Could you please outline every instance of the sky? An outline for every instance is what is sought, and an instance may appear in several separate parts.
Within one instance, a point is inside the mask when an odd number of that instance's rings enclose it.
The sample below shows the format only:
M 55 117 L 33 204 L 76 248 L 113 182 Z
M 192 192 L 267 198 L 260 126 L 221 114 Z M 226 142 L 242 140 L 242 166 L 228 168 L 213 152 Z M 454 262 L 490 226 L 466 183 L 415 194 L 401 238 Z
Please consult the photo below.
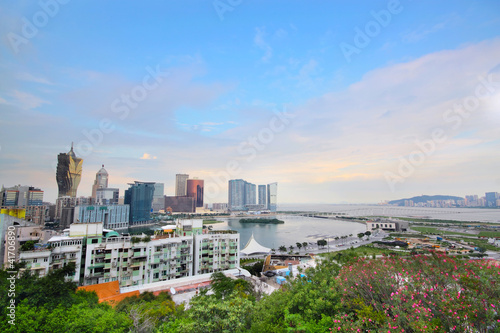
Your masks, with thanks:
M 468 195 L 500 190 L 500 1 L 431 1 L 299 1 L 289 0 L 265 1 L 219 0 L 197 1 L 95 1 L 43 0 L 37 1 L 3 1 L 0 5 L 0 182 L 6 187 L 18 184 L 40 187 L 45 193 L 44 200 L 54 202 L 58 194 L 55 173 L 58 153 L 69 152 L 72 142 L 77 156 L 85 159 L 78 195 L 89 196 L 96 173 L 103 163 L 110 176 L 109 186 L 125 190 L 134 180 L 164 182 L 166 195 L 174 195 L 175 174 L 182 173 L 205 180 L 205 203 L 227 202 L 227 180 L 244 179 L 255 184 L 278 183 L 278 203 L 373 203 L 425 194 Z

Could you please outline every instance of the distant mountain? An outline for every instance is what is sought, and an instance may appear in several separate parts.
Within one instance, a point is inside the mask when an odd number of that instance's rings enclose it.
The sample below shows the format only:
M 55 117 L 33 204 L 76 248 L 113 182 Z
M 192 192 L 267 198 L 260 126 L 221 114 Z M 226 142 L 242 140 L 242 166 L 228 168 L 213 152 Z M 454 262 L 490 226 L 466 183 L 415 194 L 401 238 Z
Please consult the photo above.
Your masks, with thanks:
M 421 195 L 423 196 L 418 196 L 410 198 L 395 200 L 389 201 L 389 204 L 394 205 L 404 206 L 404 201 L 407 200 L 411 200 L 415 203 L 426 203 L 427 201 L 440 200 L 464 200 L 464 198 L 455 196 L 441 195 Z

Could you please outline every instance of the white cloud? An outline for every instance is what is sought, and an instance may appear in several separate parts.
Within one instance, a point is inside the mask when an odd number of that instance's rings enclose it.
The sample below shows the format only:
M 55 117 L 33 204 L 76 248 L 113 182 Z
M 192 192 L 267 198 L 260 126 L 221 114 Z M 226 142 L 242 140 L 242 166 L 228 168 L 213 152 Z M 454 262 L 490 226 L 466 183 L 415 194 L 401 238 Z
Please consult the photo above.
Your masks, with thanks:
M 265 63 L 269 62 L 272 57 L 273 53 L 273 51 L 271 47 L 264 39 L 266 35 L 265 28 L 256 28 L 256 34 L 254 38 L 254 41 L 255 45 L 264 51 L 264 55 L 262 56 L 261 61 Z
M 157 159 L 157 156 L 153 156 L 148 153 L 144 153 L 142 157 L 139 158 L 145 160 L 149 160 L 153 159 L 153 160 Z
M 37 77 L 27 72 L 17 73 L 16 77 L 18 80 L 32 82 L 44 84 L 48 85 L 52 85 L 54 84 L 45 78 L 41 77 Z
M 50 102 L 42 99 L 29 93 L 21 91 L 15 90 L 11 92 L 10 91 L 9 96 L 12 97 L 10 103 L 19 107 L 26 110 L 29 109 L 34 109 L 44 104 L 51 104 Z
M 451 24 L 455 22 L 459 19 L 458 15 L 452 14 L 446 18 L 441 22 L 437 23 L 430 27 L 425 25 L 421 25 L 420 27 L 413 31 L 402 34 L 402 38 L 403 42 L 408 43 L 415 43 L 426 38 L 428 34 L 429 35 L 437 32 L 448 27 Z

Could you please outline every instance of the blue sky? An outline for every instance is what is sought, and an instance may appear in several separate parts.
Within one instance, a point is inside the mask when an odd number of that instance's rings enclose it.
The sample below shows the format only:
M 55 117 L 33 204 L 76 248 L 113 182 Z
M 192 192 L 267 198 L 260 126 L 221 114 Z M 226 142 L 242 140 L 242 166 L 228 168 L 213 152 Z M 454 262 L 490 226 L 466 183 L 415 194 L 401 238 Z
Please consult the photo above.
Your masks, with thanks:
M 165 182 L 166 195 L 173 195 L 175 174 L 183 172 L 206 180 L 206 202 L 227 202 L 227 179 L 242 178 L 257 184 L 279 182 L 279 202 L 343 203 L 365 203 L 424 194 L 482 194 L 486 191 L 500 191 L 499 159 L 500 55 L 500 3 L 496 1 L 228 1 L 61 1 L 4 1 L 0 6 L 0 106 L 2 130 L 0 134 L 0 179 L 3 185 L 25 184 L 41 187 L 50 202 L 58 195 L 55 174 L 56 157 L 74 142 L 77 154 L 84 158 L 84 172 L 78 195 L 89 195 L 95 174 L 103 163 L 110 174 L 110 185 L 124 190 L 132 180 Z

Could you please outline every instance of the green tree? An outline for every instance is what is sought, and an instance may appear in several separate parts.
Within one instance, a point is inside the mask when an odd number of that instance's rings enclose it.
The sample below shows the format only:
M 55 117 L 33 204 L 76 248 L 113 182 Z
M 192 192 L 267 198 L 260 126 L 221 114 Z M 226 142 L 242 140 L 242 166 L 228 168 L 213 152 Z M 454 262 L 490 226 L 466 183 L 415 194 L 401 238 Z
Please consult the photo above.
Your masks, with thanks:
M 327 245 L 327 241 L 324 239 L 320 240 L 318 240 L 317 243 L 318 247 L 323 247 Z
M 364 233 L 359 233 L 357 234 L 358 238 L 362 239 L 365 235 Z
M 150 292 L 146 292 L 137 296 L 127 297 L 117 304 L 115 309 L 118 313 L 122 313 L 128 316 L 132 321 L 132 326 L 135 331 L 140 332 L 151 332 L 156 326 L 174 319 L 180 313 L 184 310 L 184 305 L 176 306 L 172 299 L 170 294 L 166 292 L 162 292 L 156 296 Z
M 246 332 L 251 324 L 251 317 L 254 303 L 246 298 L 240 297 L 234 294 L 229 294 L 226 298 L 222 300 L 213 295 L 202 295 L 192 298 L 190 302 L 190 308 L 186 313 L 186 318 L 180 318 L 175 322 L 161 326 L 159 332 L 176 332 L 197 333 L 201 332 L 208 333 L 215 333 Z
M 35 245 L 38 242 L 34 241 L 30 240 L 31 241 L 26 241 L 22 246 L 21 244 L 20 250 L 23 251 L 30 251 L 34 249 Z
M 244 298 L 247 298 L 253 294 L 253 287 L 251 283 L 243 279 L 233 279 L 226 276 L 220 272 L 216 272 L 211 275 L 211 289 L 214 293 L 215 297 L 219 299 L 223 299 L 229 295 L 234 294 Z
M 297 241 L 296 245 L 300 253 L 300 249 L 302 248 L 302 243 L 298 242 Z
M 283 253 L 284 251 L 285 253 L 287 249 L 286 246 L 283 245 L 279 247 L 279 251 Z
M 302 244 L 305 250 L 307 247 L 308 243 L 307 242 L 303 242 Z
M 107 304 L 99 304 L 97 296 L 94 292 L 76 291 L 76 283 L 66 281 L 66 277 L 74 274 L 74 264 L 70 264 L 52 272 L 42 278 L 32 275 L 28 269 L 21 274 L 16 281 L 16 293 L 15 297 L 16 311 L 15 326 L 8 323 L 5 302 L 10 302 L 10 296 L 4 293 L 9 289 L 3 285 L 7 272 L 0 270 L 0 303 L 2 303 L 2 309 L 0 313 L 0 332 L 125 332 L 129 331 L 131 321 L 126 315 L 118 314 Z

